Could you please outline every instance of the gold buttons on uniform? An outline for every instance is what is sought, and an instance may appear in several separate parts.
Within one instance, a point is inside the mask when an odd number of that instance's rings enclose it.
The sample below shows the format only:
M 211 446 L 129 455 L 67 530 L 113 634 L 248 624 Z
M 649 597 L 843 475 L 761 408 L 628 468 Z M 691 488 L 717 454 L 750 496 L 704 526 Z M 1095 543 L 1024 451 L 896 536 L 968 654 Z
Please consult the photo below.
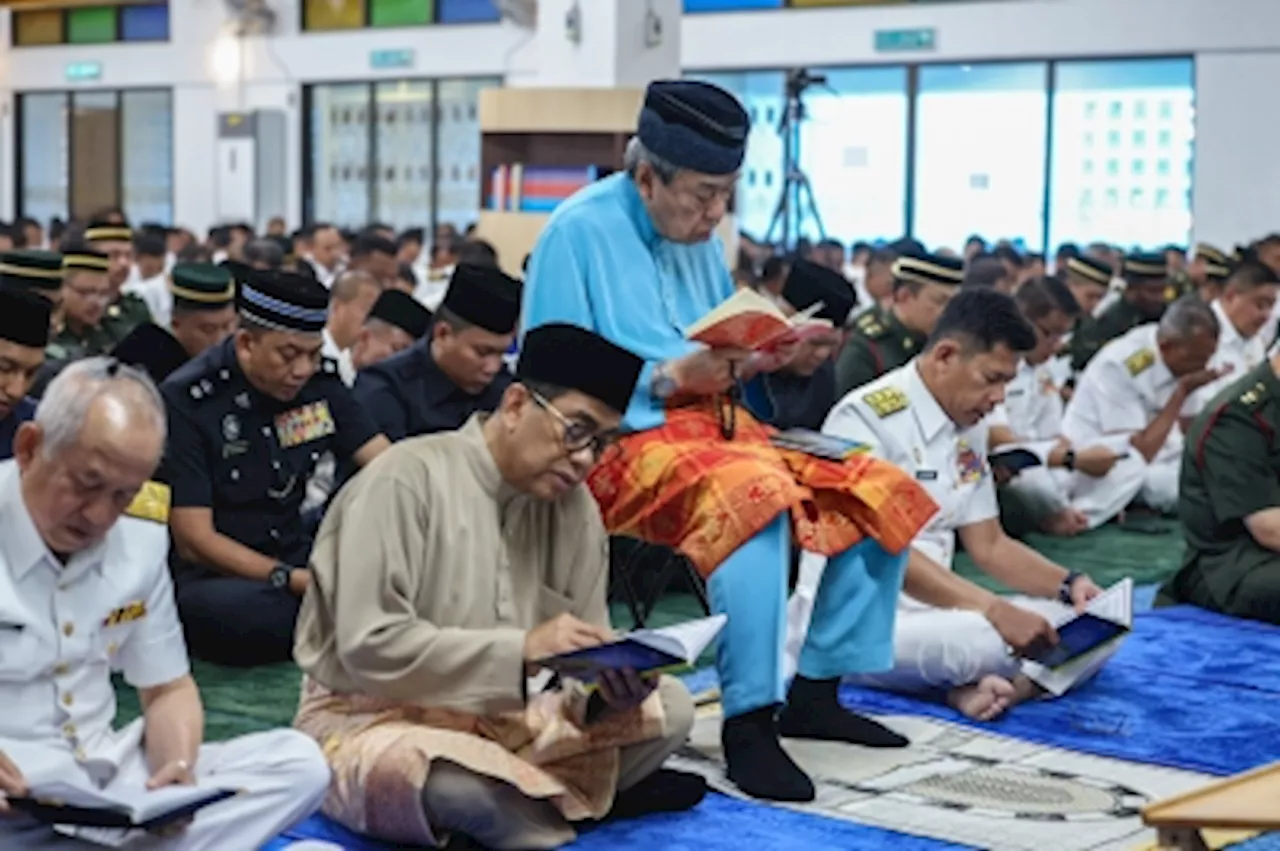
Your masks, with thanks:
M 65 723 L 62 729 L 64 735 L 68 738 L 73 738 L 76 736 L 77 730 L 76 726 L 71 723 Z
M 62 703 L 66 706 L 70 706 L 73 704 L 74 700 L 72 693 L 68 692 L 62 696 Z
M 64 636 L 69 637 L 73 635 L 75 628 L 73 623 L 68 622 L 63 625 L 63 632 Z
M 68 674 L 70 670 L 69 664 L 58 664 L 53 670 L 54 676 L 64 676 Z

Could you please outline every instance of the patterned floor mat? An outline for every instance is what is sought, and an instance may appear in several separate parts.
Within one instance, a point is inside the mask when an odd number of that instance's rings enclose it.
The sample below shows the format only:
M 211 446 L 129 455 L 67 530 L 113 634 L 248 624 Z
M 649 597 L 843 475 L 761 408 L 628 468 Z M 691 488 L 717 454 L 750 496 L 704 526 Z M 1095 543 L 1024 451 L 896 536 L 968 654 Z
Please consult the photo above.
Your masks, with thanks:
M 830 743 L 786 741 L 787 750 L 815 779 L 819 795 L 812 804 L 787 807 L 803 812 L 880 827 L 904 833 L 1000 851 L 1123 851 L 1155 837 L 1141 825 L 1139 810 L 1145 804 L 1210 782 L 1211 776 L 1086 755 L 1009 738 L 936 720 L 894 716 L 881 719 L 913 740 L 910 748 L 884 751 Z M 690 745 L 676 759 L 676 767 L 703 774 L 718 791 L 737 796 L 736 788 L 723 776 L 719 703 L 701 707 Z

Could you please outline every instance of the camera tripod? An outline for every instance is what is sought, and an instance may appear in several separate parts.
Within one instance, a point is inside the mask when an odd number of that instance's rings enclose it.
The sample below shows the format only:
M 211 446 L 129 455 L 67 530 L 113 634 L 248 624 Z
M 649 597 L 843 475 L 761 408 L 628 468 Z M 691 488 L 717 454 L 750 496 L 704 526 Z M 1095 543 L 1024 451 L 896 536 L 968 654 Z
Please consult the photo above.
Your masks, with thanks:
M 786 102 L 778 127 L 783 143 L 783 183 L 778 200 L 765 236 L 765 243 L 781 245 L 786 250 L 793 250 L 804 236 L 806 220 L 811 220 L 815 227 L 818 240 L 824 239 L 826 235 L 810 179 L 800 165 L 801 140 L 800 131 L 807 114 L 803 98 L 804 91 L 812 85 L 826 85 L 826 76 L 812 75 L 806 68 L 788 72 L 786 80 Z

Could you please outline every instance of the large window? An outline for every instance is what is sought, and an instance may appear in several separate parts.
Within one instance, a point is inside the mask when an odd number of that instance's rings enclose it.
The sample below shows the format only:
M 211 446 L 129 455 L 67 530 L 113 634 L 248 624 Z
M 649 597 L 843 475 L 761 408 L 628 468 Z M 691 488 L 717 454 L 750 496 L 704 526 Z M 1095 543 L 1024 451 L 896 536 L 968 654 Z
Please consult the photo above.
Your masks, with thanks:
M 358 227 L 376 219 L 398 228 L 434 226 L 435 222 L 448 222 L 462 228 L 476 220 L 479 195 L 479 136 L 477 112 L 479 91 L 501 83 L 498 79 L 412 80 L 310 86 L 306 90 L 306 131 L 305 216 L 310 221 L 329 221 L 341 226 Z
M 804 116 L 798 138 L 800 171 L 809 179 L 825 235 L 843 241 L 889 241 L 906 234 L 931 248 L 960 250 L 969 235 L 1008 241 L 1028 252 L 1052 251 L 1059 243 L 1103 241 L 1133 249 L 1186 243 L 1190 235 L 1194 137 L 1194 70 L 1191 58 L 1034 62 L 811 69 L 828 80 L 803 92 Z M 786 107 L 786 73 L 774 70 L 693 74 L 728 89 L 744 103 L 753 123 L 736 200 L 738 227 L 756 239 L 781 242 L 781 227 L 771 231 L 784 182 L 784 139 L 778 127 Z M 820 234 L 806 203 L 800 203 L 801 234 L 812 240 Z
M 172 137 L 172 93 L 168 90 L 87 90 L 75 92 L 25 93 L 18 94 L 17 174 L 19 190 L 18 206 L 20 214 L 46 221 L 54 216 L 84 218 L 106 207 L 121 207 L 131 220 L 171 224 L 173 208 Z
M 1189 59 L 1063 62 L 1056 65 L 1050 186 L 1049 243 L 1106 241 L 1127 248 L 1154 248 L 1168 244 L 1186 245 L 1191 229 L 1191 184 L 1194 131 L 1193 62 Z
M 848 243 L 857 240 L 894 240 L 906 232 L 905 202 L 908 104 L 906 68 L 889 67 L 873 69 L 823 69 L 827 85 L 811 87 L 802 97 L 806 115 L 800 132 L 800 167 L 810 180 L 817 208 L 827 235 Z M 811 219 L 805 216 L 801 233 L 812 239 L 819 237 Z
M 1025 250 L 1042 251 L 1047 121 L 1047 66 L 1043 63 L 925 66 L 920 69 L 916 118 L 913 235 L 928 246 L 961 249 L 968 235 L 977 233 L 990 240 L 1006 239 Z

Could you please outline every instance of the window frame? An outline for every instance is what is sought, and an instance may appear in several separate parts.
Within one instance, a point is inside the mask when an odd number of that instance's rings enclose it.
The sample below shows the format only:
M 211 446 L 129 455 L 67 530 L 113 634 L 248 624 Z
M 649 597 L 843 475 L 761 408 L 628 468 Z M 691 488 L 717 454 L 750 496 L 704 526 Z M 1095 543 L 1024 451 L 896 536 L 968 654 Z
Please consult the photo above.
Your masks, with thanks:
M 500 11 L 497 18 L 490 20 L 468 20 L 450 21 L 442 20 L 441 16 L 443 0 L 432 0 L 432 8 L 429 20 L 421 24 L 374 25 L 372 21 L 374 0 L 360 0 L 364 3 L 363 10 L 362 23 L 353 27 L 329 28 L 313 28 L 308 25 L 308 0 L 300 0 L 297 11 L 299 32 L 303 35 L 343 33 L 367 30 L 380 31 L 394 31 L 429 26 L 461 26 L 494 25 L 499 24 L 502 20 Z
M 172 42 L 172 13 L 174 0 L 160 0 L 156 2 L 122 3 L 103 0 L 100 6 L 115 9 L 115 31 L 113 40 L 100 42 L 69 42 L 69 19 L 72 12 L 81 8 L 96 8 L 83 6 L 48 9 L 33 8 L 29 9 L 14 9 L 11 14 L 9 48 L 23 50 L 73 47 L 78 48 L 90 48 L 108 45 L 160 44 Z M 131 6 L 163 6 L 166 10 L 166 35 L 164 39 L 124 39 L 124 10 Z M 18 19 L 23 14 L 52 11 L 58 14 L 60 29 L 60 39 L 55 42 L 35 44 L 23 44 L 18 39 L 19 28 Z
M 70 177 L 71 164 L 74 160 L 75 148 L 73 127 L 74 117 L 74 99 L 77 94 L 110 94 L 114 100 L 114 108 L 118 117 L 116 124 L 117 147 L 116 180 L 115 193 L 119 206 L 124 207 L 124 121 L 118 118 L 123 112 L 124 94 L 135 92 L 168 94 L 171 117 L 175 100 L 173 87 L 153 86 L 132 86 L 115 88 L 97 87 L 67 87 L 14 91 L 12 147 L 14 154 L 14 198 L 15 219 L 26 215 L 25 204 L 24 164 L 27 157 L 23 141 L 25 126 L 24 97 L 60 95 L 66 99 L 64 104 L 67 147 L 64 165 L 68 171 L 67 190 L 67 208 L 62 214 L 67 221 L 73 218 L 72 212 L 75 208 L 75 186 Z M 176 147 L 170 139 L 170 167 L 169 206 L 173 209 L 176 179 Z

